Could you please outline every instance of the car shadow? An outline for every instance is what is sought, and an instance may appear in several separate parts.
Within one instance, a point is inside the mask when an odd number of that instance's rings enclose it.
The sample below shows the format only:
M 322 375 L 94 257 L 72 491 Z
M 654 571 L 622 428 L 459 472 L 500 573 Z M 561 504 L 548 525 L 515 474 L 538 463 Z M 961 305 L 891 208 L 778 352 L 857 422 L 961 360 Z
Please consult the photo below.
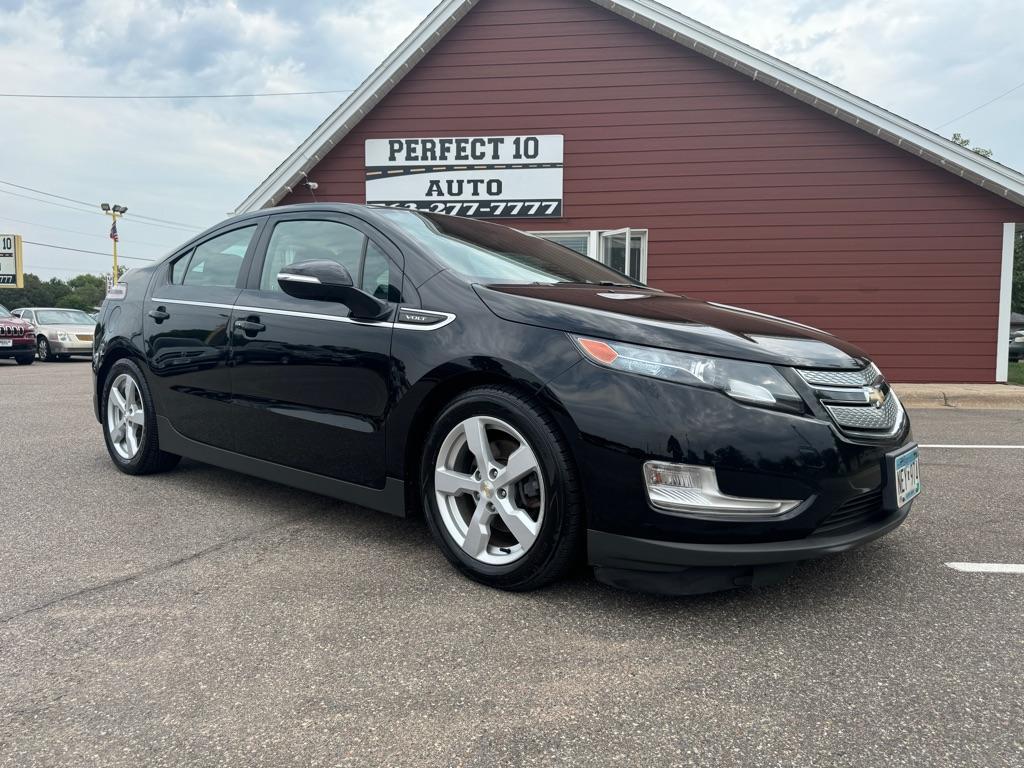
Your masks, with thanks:
M 567 611 L 588 616 L 592 627 L 610 622 L 619 629 L 643 627 L 654 635 L 727 622 L 751 630 L 791 625 L 797 631 L 810 615 L 824 618 L 846 614 L 857 608 L 874 613 L 909 602 L 911 589 L 901 569 L 914 555 L 905 531 L 900 531 L 860 549 L 819 560 L 800 563 L 786 580 L 768 587 L 747 587 L 701 595 L 665 596 L 626 591 L 603 585 L 581 564 L 571 575 L 543 589 L 521 593 L 498 591 L 466 579 L 451 567 L 434 543 L 423 517 L 416 513 L 402 519 L 359 506 L 185 459 L 170 473 L 138 479 L 153 482 L 201 487 L 212 503 L 241 496 L 254 499 L 249 511 L 265 511 L 269 517 L 285 515 L 291 522 L 315 527 L 317 536 L 337 541 L 337 546 L 372 550 L 380 560 L 382 572 L 410 575 L 411 570 L 423 568 L 427 573 L 416 574 L 416 581 L 436 585 L 437 599 L 444 600 L 446 595 L 461 594 L 472 602 L 501 601 L 546 617 Z

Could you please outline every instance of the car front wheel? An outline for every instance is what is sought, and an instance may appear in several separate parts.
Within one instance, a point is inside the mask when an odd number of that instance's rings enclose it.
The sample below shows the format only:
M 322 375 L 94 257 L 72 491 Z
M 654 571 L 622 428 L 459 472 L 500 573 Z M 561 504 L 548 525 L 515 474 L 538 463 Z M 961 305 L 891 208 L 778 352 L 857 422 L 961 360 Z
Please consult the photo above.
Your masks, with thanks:
M 468 577 L 493 587 L 521 591 L 538 588 L 567 573 L 581 548 L 583 528 L 582 506 L 576 473 L 566 444 L 553 420 L 536 400 L 504 387 L 481 387 L 460 395 L 442 412 L 428 437 L 421 474 L 424 507 L 432 535 L 449 561 Z
M 102 406 L 104 436 L 109 455 L 119 470 L 128 474 L 137 475 L 157 473 L 173 468 L 181 457 L 160 450 L 156 429 L 156 415 L 151 395 L 142 372 L 134 362 L 126 359 L 116 362 L 108 373 L 104 384 Z
M 53 358 L 48 341 L 45 337 L 41 336 L 37 340 L 37 353 L 38 357 L 41 362 L 49 362 L 53 360 Z
M 34 356 L 28 355 L 30 356 L 19 356 L 15 358 L 17 365 L 31 365 L 35 360 Z

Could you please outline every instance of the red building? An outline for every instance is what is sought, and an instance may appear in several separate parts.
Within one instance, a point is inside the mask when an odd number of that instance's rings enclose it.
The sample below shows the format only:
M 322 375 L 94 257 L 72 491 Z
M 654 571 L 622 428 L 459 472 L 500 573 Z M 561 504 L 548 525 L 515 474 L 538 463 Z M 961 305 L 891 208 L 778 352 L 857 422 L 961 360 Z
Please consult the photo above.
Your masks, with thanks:
M 1024 222 L 1024 175 L 955 145 L 944 138 L 650 0 L 444 0 L 395 52 L 247 198 L 238 211 L 314 200 L 361 202 L 368 200 L 420 206 L 467 202 L 446 209 L 489 218 L 553 238 L 666 290 L 783 316 L 840 334 L 865 348 L 895 381 L 986 382 L 1006 380 L 1014 222 Z M 550 204 L 533 208 L 522 201 L 535 196 Z M 476 142 L 455 143 L 454 137 L 476 137 Z

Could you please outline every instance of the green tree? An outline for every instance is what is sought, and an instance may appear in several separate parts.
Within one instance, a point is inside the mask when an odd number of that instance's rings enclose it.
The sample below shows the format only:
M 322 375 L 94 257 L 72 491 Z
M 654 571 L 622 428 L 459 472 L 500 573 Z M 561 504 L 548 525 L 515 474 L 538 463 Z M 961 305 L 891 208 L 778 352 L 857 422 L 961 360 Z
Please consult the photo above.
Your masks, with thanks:
M 66 282 L 71 291 L 58 299 L 56 306 L 80 309 L 90 311 L 102 303 L 107 289 L 106 280 L 103 276 L 87 275 L 79 275 Z
M 972 147 L 969 139 L 957 132 L 953 134 L 951 140 L 955 143 L 976 153 L 986 158 L 991 158 L 993 155 L 993 150 L 982 148 L 976 146 Z
M 34 274 L 25 273 L 25 287 L 21 289 L 0 289 L 0 303 L 8 308 L 40 306 L 56 306 L 80 309 L 90 311 L 101 303 L 106 293 L 106 278 L 102 276 L 83 274 L 70 279 L 66 282 L 57 278 L 44 281 Z

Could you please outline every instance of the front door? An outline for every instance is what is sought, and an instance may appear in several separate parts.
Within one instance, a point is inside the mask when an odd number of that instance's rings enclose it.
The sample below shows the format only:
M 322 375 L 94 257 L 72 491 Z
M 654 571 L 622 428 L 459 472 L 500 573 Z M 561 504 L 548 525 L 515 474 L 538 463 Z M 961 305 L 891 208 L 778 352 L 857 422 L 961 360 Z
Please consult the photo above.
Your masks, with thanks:
M 389 322 L 367 323 L 351 320 L 348 308 L 338 303 L 296 299 L 282 292 L 276 277 L 283 266 L 301 261 L 327 259 L 341 263 L 349 270 L 356 285 L 395 306 L 400 299 L 401 257 L 393 246 L 356 218 L 339 214 L 305 214 L 274 216 L 261 238 L 263 259 L 255 258 L 246 289 L 237 297 L 232 334 L 232 384 L 238 452 L 292 467 L 371 487 L 383 488 L 385 468 L 384 420 L 392 403 L 394 382 L 390 353 L 392 329 Z
M 214 446 L 233 449 L 234 443 L 231 421 L 229 360 L 229 322 L 234 302 L 240 291 L 244 263 L 255 249 L 257 224 L 251 224 L 216 234 L 173 260 L 156 278 L 144 311 L 144 341 L 150 376 L 149 381 L 158 414 L 167 418 L 175 430 L 187 437 Z

